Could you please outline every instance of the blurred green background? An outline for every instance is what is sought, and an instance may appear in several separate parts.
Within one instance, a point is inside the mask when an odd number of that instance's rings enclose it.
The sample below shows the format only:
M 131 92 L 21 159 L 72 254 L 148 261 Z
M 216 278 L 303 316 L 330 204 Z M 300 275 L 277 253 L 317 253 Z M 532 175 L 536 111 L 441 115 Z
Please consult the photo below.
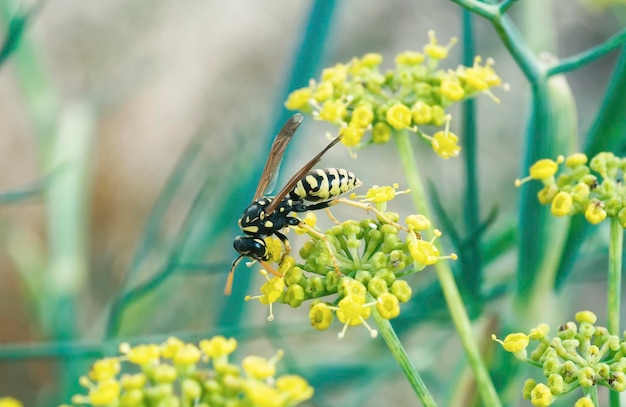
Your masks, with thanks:
M 306 307 L 296 310 L 279 307 L 275 322 L 266 322 L 266 309 L 256 302 L 244 303 L 242 299 L 263 281 L 254 269 L 238 268 L 232 297 L 222 295 L 226 274 L 235 255 L 231 241 L 238 232 L 236 221 L 250 201 L 273 136 L 288 114 L 281 106 L 288 92 L 319 76 L 322 68 L 371 52 L 381 53 L 390 66 L 394 55 L 405 50 L 420 50 L 432 28 L 442 44 L 461 33 L 462 8 L 445 1 L 208 1 L 186 0 L 28 1 L 0 0 L 2 39 L 15 37 L 15 49 L 0 66 L 0 321 L 0 394 L 21 398 L 28 406 L 50 406 L 66 401 L 94 357 L 114 353 L 119 341 L 143 342 L 177 335 L 190 340 L 217 334 L 234 335 L 255 353 L 270 356 L 280 347 L 287 351 L 282 368 L 304 375 L 317 389 L 312 405 L 415 405 L 411 390 L 379 339 L 371 340 L 365 330 L 352 328 L 342 342 L 336 339 L 338 328 L 316 333 L 309 327 Z M 490 231 L 512 247 L 517 211 L 513 180 L 521 175 L 523 134 L 528 105 L 528 84 L 488 23 L 475 17 L 476 55 L 495 58 L 497 72 L 512 90 L 498 93 L 500 105 L 485 96 L 477 99 L 479 193 L 483 218 L 495 207 L 499 213 Z M 526 0 L 510 12 L 534 49 L 566 56 L 583 51 L 618 31 L 625 21 L 624 5 L 603 9 L 593 2 Z M 438 398 L 446 398 L 445 379 L 466 369 L 442 299 L 433 294 L 429 301 L 408 305 L 395 325 L 415 363 Z M 360 151 L 353 160 L 344 148 L 335 148 L 324 157 L 322 165 L 349 168 L 367 185 L 396 183 L 406 186 L 391 145 Z M 591 125 L 616 60 L 616 52 L 566 76 L 576 99 L 581 134 Z M 461 220 L 463 207 L 462 167 L 459 160 L 442 160 L 418 142 L 421 168 L 434 185 L 452 221 Z M 278 186 L 326 144 L 330 125 L 307 118 L 286 154 Z M 599 279 L 583 273 L 604 261 L 603 255 L 591 255 L 582 259 L 561 312 L 564 316 L 595 304 L 598 298 L 575 295 Z M 514 278 L 516 251 L 493 253 L 485 269 L 486 287 L 505 285 Z M 409 198 L 398 197 L 391 209 L 402 214 L 413 213 Z M 427 286 L 434 276 L 427 270 L 415 278 L 415 290 Z M 451 70 L 461 63 L 461 47 L 457 45 L 446 62 Z M 460 112 L 453 110 L 452 130 L 458 132 Z

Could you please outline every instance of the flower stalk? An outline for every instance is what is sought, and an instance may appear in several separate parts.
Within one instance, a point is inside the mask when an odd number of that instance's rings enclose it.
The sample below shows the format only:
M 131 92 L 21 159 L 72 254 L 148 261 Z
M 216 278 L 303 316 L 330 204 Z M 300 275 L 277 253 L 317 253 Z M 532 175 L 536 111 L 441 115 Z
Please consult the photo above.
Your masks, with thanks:
M 385 341 L 389 350 L 400 366 L 411 386 L 422 403 L 426 407 L 433 407 L 438 406 L 408 357 L 407 353 L 395 332 L 389 320 L 382 317 L 374 307 L 372 314 L 378 328 L 378 331 Z
M 446 262 L 437 262 L 435 266 L 438 278 L 455 327 L 459 335 L 470 365 L 475 375 L 484 405 L 495 406 L 501 406 L 500 401 L 481 354 L 477 343 L 474 339 L 470 322 L 450 267 Z M 411 191 L 411 196 L 418 213 L 430 218 L 430 211 L 425 196 L 424 188 L 419 175 L 419 171 L 409 136 L 406 130 L 394 132 L 394 138 L 399 156 Z

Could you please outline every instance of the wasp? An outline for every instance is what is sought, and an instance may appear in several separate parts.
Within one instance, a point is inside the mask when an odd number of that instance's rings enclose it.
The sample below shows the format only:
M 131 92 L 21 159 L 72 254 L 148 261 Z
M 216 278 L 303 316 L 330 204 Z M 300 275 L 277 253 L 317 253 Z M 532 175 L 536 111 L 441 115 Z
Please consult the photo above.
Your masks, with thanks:
M 302 115 L 296 114 L 285 123 L 273 141 L 267 160 L 251 204 L 245 209 L 238 223 L 243 235 L 236 237 L 232 246 L 240 254 L 233 262 L 227 281 L 225 292 L 228 296 L 231 291 L 234 271 L 238 263 L 246 256 L 261 263 L 267 270 L 276 274 L 265 262 L 271 258 L 264 239 L 272 235 L 279 238 L 288 252 L 289 248 L 288 239 L 281 231 L 287 227 L 300 225 L 301 220 L 292 214 L 327 208 L 332 205 L 335 198 L 362 184 L 353 173 L 344 169 L 333 168 L 321 169 L 312 169 L 327 151 L 340 141 L 341 137 L 336 138 L 317 154 L 289 179 L 285 186 L 273 197 L 264 195 L 270 184 L 275 177 L 286 148 L 302 121 Z

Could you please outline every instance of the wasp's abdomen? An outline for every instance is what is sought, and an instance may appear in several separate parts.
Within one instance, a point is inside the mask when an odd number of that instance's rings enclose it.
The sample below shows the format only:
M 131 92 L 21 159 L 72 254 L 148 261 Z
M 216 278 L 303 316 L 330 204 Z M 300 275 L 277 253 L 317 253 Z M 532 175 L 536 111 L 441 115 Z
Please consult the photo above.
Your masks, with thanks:
M 355 174 L 345 169 L 333 168 L 315 169 L 307 173 L 296 185 L 290 193 L 290 197 L 295 200 L 302 199 L 313 202 L 327 201 L 347 192 L 361 185 L 361 181 L 359 181 Z

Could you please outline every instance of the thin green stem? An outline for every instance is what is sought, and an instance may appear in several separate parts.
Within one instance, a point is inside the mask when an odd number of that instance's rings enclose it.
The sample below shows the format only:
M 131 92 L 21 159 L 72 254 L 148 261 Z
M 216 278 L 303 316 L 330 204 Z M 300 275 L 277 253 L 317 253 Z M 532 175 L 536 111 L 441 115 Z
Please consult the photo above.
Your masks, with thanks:
M 567 72 L 577 69 L 588 63 L 592 62 L 621 46 L 626 40 L 626 28 L 620 31 L 603 42 L 591 48 L 570 57 L 560 59 L 559 63 L 549 68 L 546 73 L 549 76 Z
M 621 287 L 622 254 L 623 248 L 623 229 L 617 217 L 610 217 L 609 261 L 608 274 L 608 302 L 607 306 L 608 320 L 607 328 L 612 335 L 620 335 L 620 309 Z M 609 394 L 611 407 L 620 407 L 620 393 L 611 390 Z
M 437 405 L 435 401 L 413 365 L 409 359 L 407 354 L 390 322 L 379 314 L 376 307 L 372 307 L 373 317 L 377 325 L 379 333 L 381 334 L 390 351 L 400 366 L 411 386 L 422 403 L 426 407 L 436 407 Z
M 440 261 L 435 264 L 437 274 L 448 308 L 466 354 L 469 364 L 473 370 L 484 405 L 495 407 L 502 406 L 498 396 L 483 359 L 482 359 L 478 345 L 474 338 L 471 325 L 459 291 L 448 263 L 444 261 Z M 395 132 L 394 137 L 400 159 L 410 188 L 413 201 L 418 212 L 430 218 L 430 210 L 427 202 L 424 188 L 420 178 L 419 172 L 408 132 L 404 130 Z M 436 242 L 437 247 L 441 252 L 441 246 Z
M 609 260 L 608 275 L 608 329 L 611 334 L 616 335 L 620 335 L 620 308 L 621 286 L 622 253 L 623 243 L 623 229 L 617 217 L 610 217 L 610 224 Z

